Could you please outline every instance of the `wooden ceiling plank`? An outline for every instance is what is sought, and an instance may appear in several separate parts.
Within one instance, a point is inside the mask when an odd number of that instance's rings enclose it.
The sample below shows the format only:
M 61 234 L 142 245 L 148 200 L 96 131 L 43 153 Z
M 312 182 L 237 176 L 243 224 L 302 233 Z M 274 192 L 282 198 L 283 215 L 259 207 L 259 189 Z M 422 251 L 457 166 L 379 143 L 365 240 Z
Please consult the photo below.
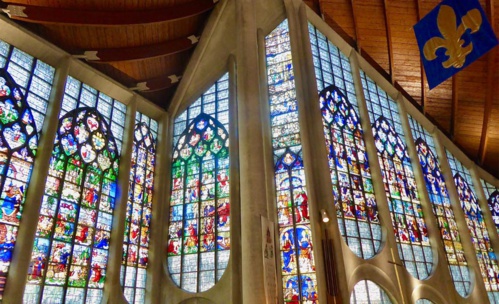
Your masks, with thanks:
M 179 76 L 175 74 L 166 75 L 146 80 L 137 83 L 136 87 L 130 89 L 139 91 L 144 92 L 154 92 L 164 90 L 170 88 L 174 86 L 178 83 L 182 76 Z
M 93 61 L 97 63 L 103 63 L 123 61 L 128 61 L 144 59 L 170 55 L 185 51 L 190 49 L 198 42 L 198 38 L 194 34 L 187 37 L 153 45 L 147 45 L 135 47 L 131 47 L 96 49 L 85 51 L 84 55 L 77 55 L 74 57 L 81 57 L 89 61 Z
M 458 114 L 457 116 L 458 108 L 458 98 L 457 79 L 457 75 L 453 75 L 455 76 L 452 76 L 452 91 L 451 112 L 451 119 L 450 132 L 450 136 L 451 140 L 455 141 L 455 132 L 457 124 L 457 120 Z
M 383 4 L 384 18 L 386 31 L 387 45 L 388 52 L 389 70 L 390 79 L 392 84 L 396 83 L 395 82 L 394 68 L 393 51 L 392 39 L 391 28 L 389 20 L 389 13 L 388 0 L 383 0 Z
M 486 156 L 488 140 L 488 135 L 489 123 L 492 110 L 493 106 L 493 101 L 494 97 L 493 90 L 495 89 L 494 80 L 494 75 L 495 69 L 490 67 L 493 67 L 495 62 L 498 50 L 497 48 L 494 48 L 487 56 L 488 67 L 487 72 L 487 87 L 484 110 L 483 116 L 484 115 L 482 127 L 481 137 L 477 156 L 479 164 L 483 164 Z M 494 6 L 491 0 L 487 0 L 487 8 L 489 16 L 489 20 L 493 31 L 495 32 L 495 15 Z
M 196 0 L 191 2 L 180 4 L 159 9 L 149 10 L 110 11 L 69 9 L 49 7 L 44 7 L 28 5 L 20 5 L 10 4 L 3 11 L 8 14 L 11 19 L 34 23 L 51 24 L 67 24 L 90 25 L 119 25 L 146 24 L 158 22 L 170 21 L 197 15 L 211 10 L 219 0 Z

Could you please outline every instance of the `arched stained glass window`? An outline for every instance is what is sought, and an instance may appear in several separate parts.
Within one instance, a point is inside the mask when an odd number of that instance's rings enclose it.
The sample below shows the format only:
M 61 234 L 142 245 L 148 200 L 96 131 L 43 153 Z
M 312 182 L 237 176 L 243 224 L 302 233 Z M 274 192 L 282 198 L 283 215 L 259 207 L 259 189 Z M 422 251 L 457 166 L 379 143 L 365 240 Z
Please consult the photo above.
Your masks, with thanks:
M 101 301 L 106 273 L 112 218 L 116 195 L 116 181 L 118 173 L 119 149 L 122 139 L 126 107 L 118 102 L 73 78 L 69 77 L 67 81 L 60 119 L 46 183 L 27 280 L 24 301 L 30 303 L 48 302 L 55 303 L 97 303 Z
M 292 62 L 288 23 L 286 19 L 265 38 L 268 85 L 271 114 L 272 141 L 275 166 L 275 177 L 281 258 L 282 283 L 285 302 L 306 303 L 317 300 L 317 282 L 315 272 L 315 263 L 309 217 L 308 201 L 302 155 L 293 67 Z
M 438 160 L 436 156 L 436 151 L 432 136 L 416 121 L 413 117 L 409 116 L 409 120 L 413 134 L 416 139 L 416 147 L 422 169 L 425 179 L 427 189 L 438 224 L 444 249 L 446 253 L 447 263 L 456 289 L 459 294 L 464 297 L 470 293 L 471 285 L 471 281 L 466 259 L 461 241 L 460 236 L 448 193 Z
M 181 288 L 190 292 L 200 292 L 208 290 L 221 278 L 227 266 L 230 252 L 230 214 L 229 153 L 228 74 L 226 74 L 175 120 L 173 157 L 172 164 L 172 189 L 170 203 L 170 215 L 169 238 L 167 251 L 168 257 L 168 268 L 174 282 Z
M 496 228 L 496 229 L 499 234 L 499 188 L 494 186 L 491 184 L 481 179 L 481 183 L 488 202 L 488 205 L 490 209 Z
M 381 229 L 367 155 L 363 135 L 363 131 L 357 114 L 358 110 L 350 64 L 348 58 L 319 31 L 309 23 L 308 24 L 318 88 L 322 91 L 319 93 L 320 105 L 323 118 L 324 132 L 329 159 L 329 163 L 339 227 L 342 235 L 349 246 L 356 255 L 365 259 L 373 257 L 379 249 L 381 242 Z
M 354 289 L 351 295 L 350 302 L 352 304 L 370 304 L 374 303 L 379 304 L 390 304 L 392 303 L 389 297 L 383 289 L 379 286 L 373 282 L 368 280 L 364 280 L 358 282 L 354 287 Z
M 125 236 L 123 247 L 123 257 L 121 271 L 121 283 L 124 288 L 124 294 L 129 303 L 144 303 L 145 299 L 146 275 L 146 269 L 148 265 L 148 258 L 149 238 L 152 213 L 152 205 L 156 150 L 156 143 L 158 127 L 157 122 L 142 114 L 137 111 L 132 154 L 132 163 L 129 182 L 126 219 Z
M 474 246 L 480 270 L 486 289 L 490 297 L 499 299 L 499 269 L 496 255 L 491 245 L 489 236 L 484 218 L 476 194 L 473 184 L 470 172 L 447 150 L 446 152 L 452 172 L 454 175 L 454 182 L 456 186 L 462 208 L 464 212 L 465 219 L 471 235 L 472 242 Z
M 367 104 L 370 118 L 373 123 L 372 128 L 386 192 L 389 202 L 389 206 L 400 258 L 411 275 L 421 280 L 428 277 L 432 269 L 432 254 L 417 187 L 411 163 L 409 158 L 398 111 L 397 104 L 363 72 L 361 72 L 362 83 Z
M 0 301 L 1 301 L 17 237 L 18 228 L 22 220 L 23 206 L 29 184 L 38 145 L 39 132 L 42 127 L 51 90 L 54 73 L 54 69 L 48 65 L 19 50 L 0 40 L 0 187 L 1 191 L 0 200 Z

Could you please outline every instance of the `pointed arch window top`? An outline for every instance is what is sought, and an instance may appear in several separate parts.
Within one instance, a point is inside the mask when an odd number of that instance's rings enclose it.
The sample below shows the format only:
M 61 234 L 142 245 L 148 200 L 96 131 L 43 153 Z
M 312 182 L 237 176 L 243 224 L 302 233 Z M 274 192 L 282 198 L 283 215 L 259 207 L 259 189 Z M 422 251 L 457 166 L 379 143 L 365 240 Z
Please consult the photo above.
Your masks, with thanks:
M 222 157 L 226 156 L 228 153 L 227 149 L 229 145 L 229 141 L 228 132 L 222 124 L 208 114 L 201 113 L 189 124 L 187 128 L 180 137 L 173 153 L 173 160 L 174 162 L 180 159 L 185 160 L 191 159 L 193 157 L 201 158 L 213 154 Z
M 408 162 L 409 159 L 406 146 L 396 131 L 386 118 L 381 116 L 373 123 L 373 131 L 377 150 L 380 154 L 387 153 L 391 157 L 397 156 L 401 161 L 407 160 Z
M 36 151 L 38 139 L 37 135 L 35 122 L 31 111 L 21 90 L 9 73 L 4 68 L 0 68 L 0 152 L 5 152 L 12 151 L 16 157 L 29 161 L 33 161 Z
M 323 90 L 319 95 L 320 103 L 323 119 L 328 123 L 334 123 L 343 129 L 348 128 L 352 132 L 358 131 L 361 132 L 360 121 L 352 106 L 345 95 L 336 86 L 332 85 Z

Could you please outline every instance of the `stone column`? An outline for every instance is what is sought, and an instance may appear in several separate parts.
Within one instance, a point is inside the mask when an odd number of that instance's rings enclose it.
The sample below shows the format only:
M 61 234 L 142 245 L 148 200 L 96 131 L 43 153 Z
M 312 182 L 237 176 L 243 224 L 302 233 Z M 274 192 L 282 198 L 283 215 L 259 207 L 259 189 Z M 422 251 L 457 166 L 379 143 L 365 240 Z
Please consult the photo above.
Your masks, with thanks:
M 115 208 L 113 216 L 113 221 L 110 242 L 108 261 L 104 291 L 104 303 L 126 303 L 120 282 L 120 272 L 122 260 L 122 255 L 126 218 L 126 212 L 131 164 L 134 135 L 135 120 L 137 104 L 135 95 L 128 104 L 126 116 L 122 151 L 119 163 L 119 168 L 117 184 L 118 192 L 115 203 Z
M 40 140 L 29 186 L 28 188 L 21 221 L 18 232 L 16 244 L 4 294 L 4 303 L 22 303 L 26 280 L 37 227 L 39 212 L 45 190 L 46 176 L 47 178 L 56 133 L 58 126 L 60 110 L 63 98 L 66 81 L 69 72 L 70 62 L 70 57 L 65 57 L 56 68 L 53 86 L 49 100 L 49 103 Z
M 166 257 L 164 249 L 165 239 L 164 233 L 168 231 L 168 222 L 169 210 L 167 202 L 170 185 L 170 170 L 168 170 L 170 162 L 170 152 L 171 142 L 168 134 L 170 118 L 167 112 L 158 120 L 159 126 L 157 142 L 156 159 L 154 181 L 151 225 L 150 229 L 149 258 L 147 270 L 146 293 L 146 303 L 161 303 L 162 278 L 164 274 L 165 269 L 164 265 Z
M 469 303 L 487 303 L 488 299 L 482 277 L 479 268 L 475 249 L 471 241 L 471 235 L 463 213 L 459 197 L 454 180 L 452 171 L 447 158 L 445 147 L 442 143 L 442 138 L 444 135 L 437 129 L 433 134 L 434 140 L 443 177 L 444 177 L 449 196 L 454 213 L 465 256 L 467 260 L 470 273 L 471 287 L 469 299 Z
M 267 216 L 266 188 L 265 179 L 261 173 L 265 172 L 264 159 L 263 138 L 259 89 L 259 62 L 254 0 L 236 0 L 237 38 L 237 89 L 239 140 L 240 172 L 241 220 L 241 265 L 242 295 L 240 303 L 246 304 L 265 303 L 265 293 L 264 286 L 261 228 L 260 215 Z
M 331 219 L 336 216 L 326 147 L 323 129 L 322 116 L 319 105 L 318 93 L 308 30 L 308 21 L 306 16 L 305 5 L 302 1 L 284 0 L 289 24 L 290 38 L 295 79 L 300 129 L 300 134 L 302 145 L 305 171 L 309 201 L 310 226 L 313 233 L 312 237 L 314 244 L 314 256 L 317 270 L 316 274 L 320 301 L 338 301 L 349 298 L 344 269 L 343 257 L 340 253 L 342 247 L 341 236 L 337 225 L 332 221 L 327 224 L 322 222 L 320 210 L 325 209 Z M 335 253 L 335 269 L 337 277 L 332 279 L 339 283 L 339 295 L 334 295 L 334 291 L 327 288 L 324 253 L 321 244 L 323 240 L 329 241 L 326 235 L 330 235 L 333 243 L 333 249 Z

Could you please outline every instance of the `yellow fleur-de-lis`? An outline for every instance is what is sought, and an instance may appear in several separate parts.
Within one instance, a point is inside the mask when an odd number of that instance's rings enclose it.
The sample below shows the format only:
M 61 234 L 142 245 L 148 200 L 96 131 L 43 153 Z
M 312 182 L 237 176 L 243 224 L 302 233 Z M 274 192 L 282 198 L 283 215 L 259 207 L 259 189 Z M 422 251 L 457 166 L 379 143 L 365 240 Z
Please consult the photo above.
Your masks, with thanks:
M 476 9 L 469 10 L 466 15 L 462 17 L 460 25 L 456 28 L 456 16 L 452 7 L 445 5 L 441 5 L 437 20 L 438 28 L 443 37 L 434 37 L 428 40 L 424 45 L 423 52 L 426 59 L 430 61 L 437 58 L 436 51 L 440 48 L 445 48 L 446 50 L 445 54 L 449 57 L 446 61 L 442 62 L 442 66 L 445 68 L 453 67 L 457 68 L 461 68 L 464 64 L 466 60 L 466 56 L 473 50 L 473 44 L 470 42 L 467 46 L 463 47 L 464 41 L 461 37 L 468 28 L 473 33 L 479 30 L 482 23 L 482 17 L 480 11 Z

